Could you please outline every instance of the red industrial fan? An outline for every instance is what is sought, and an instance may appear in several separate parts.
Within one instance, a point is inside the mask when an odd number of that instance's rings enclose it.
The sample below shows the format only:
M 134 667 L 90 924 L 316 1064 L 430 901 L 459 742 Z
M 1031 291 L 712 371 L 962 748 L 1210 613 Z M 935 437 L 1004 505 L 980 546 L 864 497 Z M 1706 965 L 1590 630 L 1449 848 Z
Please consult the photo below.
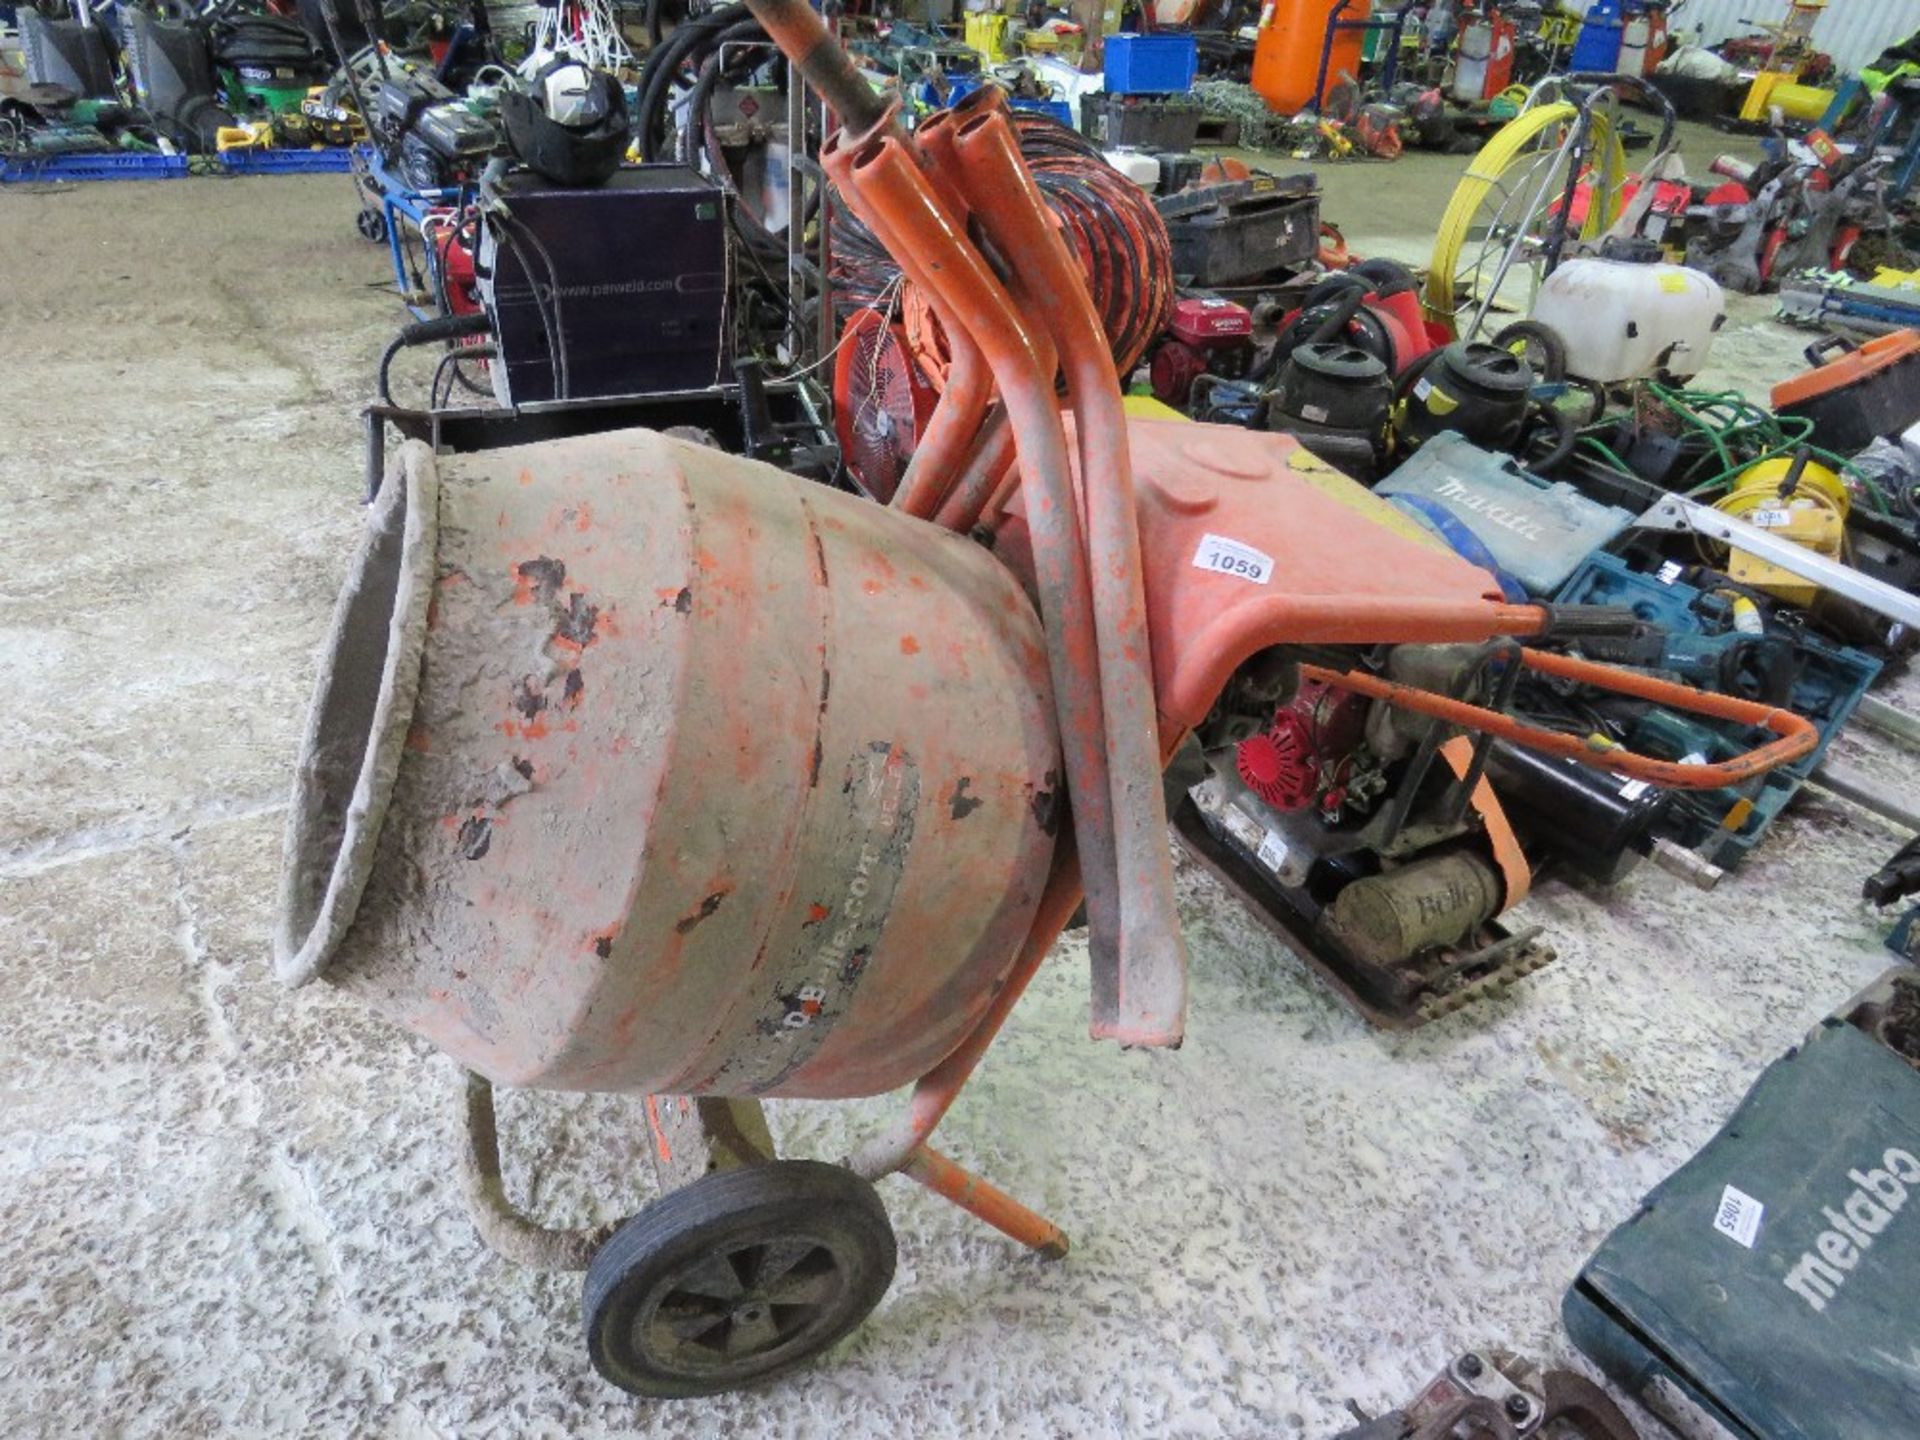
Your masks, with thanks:
M 939 397 L 912 359 L 902 327 L 877 310 L 866 308 L 855 311 L 843 329 L 834 378 L 835 424 L 847 469 L 861 490 L 882 504 L 890 501 Z

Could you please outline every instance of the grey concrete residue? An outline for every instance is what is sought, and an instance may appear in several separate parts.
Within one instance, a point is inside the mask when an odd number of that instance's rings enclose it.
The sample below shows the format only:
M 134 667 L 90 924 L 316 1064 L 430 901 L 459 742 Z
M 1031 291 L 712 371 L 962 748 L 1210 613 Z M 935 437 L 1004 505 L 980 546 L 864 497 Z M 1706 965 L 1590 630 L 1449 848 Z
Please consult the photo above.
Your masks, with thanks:
M 1180 898 L 1195 961 L 1191 1039 L 1177 1055 L 1123 1052 L 1086 1041 L 1086 956 L 1064 945 L 942 1131 L 943 1146 L 1070 1230 L 1073 1255 L 1044 1265 L 902 1180 L 881 1187 L 900 1234 L 899 1279 L 866 1328 L 812 1372 L 762 1393 L 697 1405 L 643 1405 L 606 1388 L 585 1366 L 574 1278 L 515 1270 L 484 1252 L 459 1208 L 449 1158 L 456 1089 L 447 1064 L 323 986 L 286 994 L 269 981 L 267 943 L 286 786 L 319 640 L 359 522 L 356 405 L 399 308 L 378 290 L 384 255 L 353 236 L 347 182 L 315 179 L 100 187 L 66 195 L 0 197 L 0 327 L 10 353 L 0 462 L 0 1011 L 0 1434 L 31 1440 L 92 1436 L 1128 1436 L 1313 1437 L 1403 1397 L 1459 1344 L 1496 1343 L 1564 1359 L 1557 1299 L 1583 1255 L 1724 1118 L 1759 1068 L 1884 965 L 1884 921 L 1854 897 L 1898 837 L 1837 801 L 1803 803 L 1747 869 L 1709 897 L 1645 870 L 1608 896 L 1547 885 L 1523 916 L 1547 925 L 1562 959 L 1509 994 L 1406 1037 L 1370 1032 L 1199 876 L 1183 872 Z M 505 1094 L 500 1105 L 509 1187 L 550 1224 L 616 1216 L 647 1198 L 638 1101 Z M 893 1112 L 895 1098 L 773 1108 L 774 1133 L 792 1154 L 837 1157 Z M 1914 766 L 1877 744 L 1849 739 L 1845 755 L 1915 802 Z M 1782 368 L 1800 338 L 1786 331 L 1738 356 Z M 1385 189 L 1430 160 L 1370 171 Z

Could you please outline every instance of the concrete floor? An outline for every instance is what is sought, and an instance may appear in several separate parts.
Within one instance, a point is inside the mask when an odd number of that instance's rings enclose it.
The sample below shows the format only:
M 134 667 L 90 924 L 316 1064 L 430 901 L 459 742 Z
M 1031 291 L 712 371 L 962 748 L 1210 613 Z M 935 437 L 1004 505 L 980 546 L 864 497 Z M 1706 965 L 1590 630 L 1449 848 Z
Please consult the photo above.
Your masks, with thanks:
M 576 1280 L 514 1270 L 481 1248 L 449 1183 L 451 1067 L 323 988 L 280 993 L 265 968 L 285 788 L 319 640 L 360 518 L 357 409 L 397 315 L 379 253 L 354 236 L 344 178 L 99 186 L 52 195 L 0 194 L 0 664 L 10 702 L 0 713 L 0 1432 L 10 1437 L 138 1436 L 1133 1435 L 1315 1438 L 1400 1399 L 1459 1346 L 1494 1343 L 1565 1361 L 1558 1298 L 1583 1256 L 1721 1122 L 1758 1069 L 1886 964 L 1883 920 L 1854 897 L 1896 835 L 1840 803 L 1810 798 L 1736 880 L 1705 897 L 1648 870 L 1604 896 L 1548 885 L 1523 916 L 1548 926 L 1562 959 L 1509 994 L 1407 1037 L 1370 1031 L 1197 875 L 1180 882 L 1195 964 L 1191 1040 L 1179 1054 L 1124 1053 L 1086 1041 L 1083 956 L 1065 944 L 941 1133 L 949 1150 L 1067 1226 L 1075 1248 L 1065 1263 L 1040 1264 L 904 1181 L 882 1186 L 901 1239 L 898 1281 L 864 1330 L 809 1373 L 761 1393 L 695 1405 L 639 1405 L 596 1380 L 580 1352 Z M 630 1212 L 648 1193 L 637 1102 L 509 1095 L 502 1103 L 510 1186 L 555 1224 Z M 1418 157 L 1329 175 L 1329 210 L 1358 245 L 1419 236 L 1463 162 Z M 858 1104 L 773 1106 L 775 1132 L 791 1154 L 837 1157 L 900 1103 L 896 1096 Z M 1737 329 L 1721 371 L 1753 385 L 1786 369 L 1801 337 L 1758 321 Z M 1913 764 L 1849 738 L 1842 752 L 1920 803 Z

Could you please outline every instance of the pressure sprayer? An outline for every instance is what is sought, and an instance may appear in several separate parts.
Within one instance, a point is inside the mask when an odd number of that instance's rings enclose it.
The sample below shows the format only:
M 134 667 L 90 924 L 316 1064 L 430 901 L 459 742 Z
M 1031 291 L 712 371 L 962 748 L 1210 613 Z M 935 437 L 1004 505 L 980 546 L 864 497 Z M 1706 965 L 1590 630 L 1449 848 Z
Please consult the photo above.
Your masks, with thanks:
M 1107 339 L 990 86 L 906 135 L 803 0 L 753 0 L 752 11 L 841 119 L 821 158 L 837 189 L 928 296 L 953 344 L 953 375 L 889 507 L 661 433 L 635 429 L 452 457 L 409 443 L 388 471 L 336 612 L 298 767 L 276 937 L 277 970 L 291 984 L 324 977 L 450 1054 L 467 1070 L 460 1186 L 488 1243 L 527 1264 L 583 1268 L 587 1350 L 603 1376 L 641 1395 L 711 1394 L 794 1368 L 860 1323 L 892 1279 L 895 1241 L 872 1181 L 902 1172 L 1047 1257 L 1066 1253 L 1062 1231 L 934 1148 L 930 1137 L 1084 895 L 1090 923 L 1093 1034 L 1137 1045 L 1176 1046 L 1185 1026 L 1186 962 L 1172 891 L 1160 772 L 1248 661 L 1274 652 L 1314 659 L 1316 677 L 1459 725 L 1666 783 L 1714 787 L 1808 753 L 1813 729 L 1787 713 L 1514 646 L 1535 668 L 1768 728 L 1775 738 L 1736 762 L 1685 768 L 1605 749 L 1364 672 L 1361 647 L 1549 635 L 1621 619 L 1505 601 L 1484 570 L 1367 518 L 1363 504 L 1286 435 L 1125 418 Z M 572 1230 L 541 1226 L 506 1197 L 493 1115 L 493 1084 L 644 1095 L 661 1197 L 624 1222 Z M 865 1097 L 912 1083 L 906 1114 L 839 1164 L 776 1158 L 759 1099 Z

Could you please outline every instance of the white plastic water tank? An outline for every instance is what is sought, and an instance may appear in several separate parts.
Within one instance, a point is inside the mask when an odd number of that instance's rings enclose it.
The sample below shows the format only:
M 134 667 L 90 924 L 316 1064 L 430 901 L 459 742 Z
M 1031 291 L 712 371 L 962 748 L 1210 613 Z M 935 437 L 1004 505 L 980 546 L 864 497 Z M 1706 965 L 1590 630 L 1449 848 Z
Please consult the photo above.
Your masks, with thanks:
M 1569 374 L 1608 385 L 1664 373 L 1683 379 L 1697 374 L 1705 365 L 1713 335 L 1725 319 L 1724 295 L 1718 283 L 1704 273 L 1679 265 L 1581 257 L 1564 262 L 1543 282 L 1531 317 L 1555 329 L 1567 343 Z

